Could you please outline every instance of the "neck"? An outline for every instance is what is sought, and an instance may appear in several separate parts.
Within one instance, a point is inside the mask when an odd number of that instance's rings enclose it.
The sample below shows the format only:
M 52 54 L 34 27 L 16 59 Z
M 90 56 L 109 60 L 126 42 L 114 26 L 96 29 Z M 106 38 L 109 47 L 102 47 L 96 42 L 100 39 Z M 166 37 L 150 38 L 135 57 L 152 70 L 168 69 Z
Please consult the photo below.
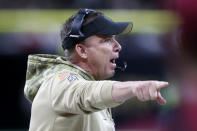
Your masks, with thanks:
M 70 61 L 71 63 L 78 66 L 84 70 L 91 75 L 96 79 L 96 78 L 93 72 L 87 63 L 86 63 L 82 61 Z

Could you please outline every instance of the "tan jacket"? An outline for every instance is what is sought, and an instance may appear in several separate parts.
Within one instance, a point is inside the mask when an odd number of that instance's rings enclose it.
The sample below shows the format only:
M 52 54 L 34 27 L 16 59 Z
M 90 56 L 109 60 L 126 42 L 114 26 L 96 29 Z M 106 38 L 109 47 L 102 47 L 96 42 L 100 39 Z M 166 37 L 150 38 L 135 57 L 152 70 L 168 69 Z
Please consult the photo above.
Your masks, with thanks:
M 115 81 L 95 81 L 94 78 L 82 69 L 81 68 L 66 61 L 62 57 L 53 55 L 30 55 L 28 61 L 28 66 L 26 80 L 25 90 L 24 90 L 26 98 L 32 102 L 32 107 L 30 125 L 29 131 L 115 131 L 114 124 L 109 108 L 114 107 L 120 104 L 113 101 L 111 93 L 112 89 L 112 85 Z

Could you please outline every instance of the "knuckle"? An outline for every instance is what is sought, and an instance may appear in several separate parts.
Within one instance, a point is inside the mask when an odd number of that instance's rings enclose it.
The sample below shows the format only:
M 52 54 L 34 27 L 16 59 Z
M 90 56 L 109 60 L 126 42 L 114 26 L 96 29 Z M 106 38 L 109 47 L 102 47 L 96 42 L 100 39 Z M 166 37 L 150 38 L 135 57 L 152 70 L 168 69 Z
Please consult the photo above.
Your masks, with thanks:
M 153 85 L 152 81 L 148 81 L 150 82 L 147 82 L 146 86 L 149 87 L 151 87 Z
M 154 82 L 153 82 L 149 83 L 150 88 L 151 87 L 154 87 L 155 86 Z
M 139 87 L 135 89 L 137 90 L 135 91 L 140 92 L 141 90 L 141 88 Z

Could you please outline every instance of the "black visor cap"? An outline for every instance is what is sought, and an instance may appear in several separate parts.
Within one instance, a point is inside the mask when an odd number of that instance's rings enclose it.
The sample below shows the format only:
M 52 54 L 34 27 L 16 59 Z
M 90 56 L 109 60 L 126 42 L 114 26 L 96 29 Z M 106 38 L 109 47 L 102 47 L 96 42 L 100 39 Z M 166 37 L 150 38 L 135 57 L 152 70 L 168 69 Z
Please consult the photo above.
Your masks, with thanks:
M 86 38 L 92 35 L 117 35 L 129 33 L 132 29 L 132 23 L 130 22 L 115 22 L 110 19 L 107 17 L 103 15 L 99 16 L 97 18 L 86 25 L 82 26 L 81 32 L 82 31 Z
M 125 34 L 129 33 L 132 29 L 133 25 L 131 22 L 115 22 L 110 19 L 102 14 L 102 15 L 99 16 L 94 20 L 87 24 L 82 26 L 81 29 L 80 29 L 83 34 L 84 35 L 77 38 L 70 37 L 66 37 L 63 42 L 63 46 L 64 50 L 67 49 L 74 47 L 78 42 L 82 41 L 88 37 L 92 36 L 93 35 L 118 35 Z

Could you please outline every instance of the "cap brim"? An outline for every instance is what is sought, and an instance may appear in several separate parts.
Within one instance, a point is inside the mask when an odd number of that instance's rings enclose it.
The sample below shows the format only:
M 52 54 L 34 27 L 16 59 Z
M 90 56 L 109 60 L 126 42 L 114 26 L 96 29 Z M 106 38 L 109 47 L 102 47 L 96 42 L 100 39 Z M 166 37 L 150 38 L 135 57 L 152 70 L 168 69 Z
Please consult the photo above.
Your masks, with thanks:
M 98 34 L 109 35 L 121 35 L 126 34 L 130 32 L 131 32 L 133 25 L 131 22 L 114 22 L 110 24 L 106 24 L 104 28 L 104 29 L 99 32 L 97 32 Z
M 133 25 L 132 22 L 115 22 L 110 19 L 107 17 L 103 15 L 102 15 L 100 16 L 99 16 L 94 20 L 86 25 L 85 24 L 82 28 L 82 31 L 85 35 L 87 37 L 93 35 L 119 35 L 129 33 L 132 29 Z

